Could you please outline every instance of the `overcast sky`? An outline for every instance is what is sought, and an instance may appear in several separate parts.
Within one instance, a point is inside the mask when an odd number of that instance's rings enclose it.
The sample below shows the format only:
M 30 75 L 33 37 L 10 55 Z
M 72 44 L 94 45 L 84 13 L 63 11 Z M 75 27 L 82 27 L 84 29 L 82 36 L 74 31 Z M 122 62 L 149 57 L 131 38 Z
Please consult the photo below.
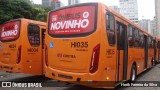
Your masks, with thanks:
M 145 19 L 149 19 L 153 20 L 153 19 L 155 15 L 155 0 L 138 0 L 138 12 L 139 20 L 143 19 L 141 18 Z M 80 3 L 89 2 L 101 2 L 109 6 L 112 5 L 118 5 L 119 4 L 119 0 L 79 0 L 82 2 Z M 36 4 L 41 4 L 42 2 L 42 0 L 31 0 Z M 62 1 L 62 2 L 65 6 L 68 5 L 68 0 L 59 0 Z

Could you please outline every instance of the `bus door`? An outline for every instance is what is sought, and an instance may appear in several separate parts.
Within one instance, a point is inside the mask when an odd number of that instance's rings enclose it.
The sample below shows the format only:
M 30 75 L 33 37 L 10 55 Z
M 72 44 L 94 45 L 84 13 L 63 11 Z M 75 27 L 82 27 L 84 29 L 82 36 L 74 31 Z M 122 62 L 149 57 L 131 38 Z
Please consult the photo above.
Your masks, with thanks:
M 41 64 L 44 64 L 44 61 L 45 57 L 44 59 L 45 51 L 45 35 L 46 29 L 41 29 L 41 33 L 42 39 L 41 38 L 42 46 L 42 57 L 43 63 Z M 44 71 L 44 70 L 43 69 L 43 71 Z
M 145 58 L 144 67 L 145 65 L 144 69 L 147 68 L 148 60 L 148 38 L 145 34 L 144 37 L 144 44 L 145 48 L 144 46 L 145 56 Z
M 27 59 L 27 63 L 25 65 L 26 67 L 30 66 L 28 67 L 30 68 L 25 68 L 27 72 L 27 73 L 34 74 L 41 74 L 42 72 L 42 48 L 41 44 L 42 36 L 39 34 L 43 33 L 41 31 L 41 29 L 39 25 L 30 23 L 28 26 L 28 37 L 30 46 L 29 44 L 28 49 L 28 58 L 24 58 Z
M 42 36 L 42 40 L 41 38 L 42 42 L 42 49 L 44 50 L 45 39 L 45 35 L 46 29 L 43 29 L 41 30 L 42 34 L 41 32 Z
M 127 30 L 125 29 L 127 29 L 126 25 L 125 25 L 121 23 L 117 22 L 117 60 L 118 64 L 117 62 L 118 66 L 117 81 L 126 80 L 127 78 L 127 71 L 128 57 L 128 50 L 127 35 Z

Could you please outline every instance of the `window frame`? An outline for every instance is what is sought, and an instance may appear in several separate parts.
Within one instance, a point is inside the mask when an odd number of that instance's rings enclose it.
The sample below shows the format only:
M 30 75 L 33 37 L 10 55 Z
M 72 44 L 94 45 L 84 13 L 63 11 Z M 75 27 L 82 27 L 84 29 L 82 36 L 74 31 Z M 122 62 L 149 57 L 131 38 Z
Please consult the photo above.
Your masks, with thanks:
M 107 11 L 105 15 L 106 27 L 106 35 L 108 40 L 108 44 L 111 46 L 115 46 L 116 42 L 116 38 L 115 25 L 115 21 L 116 23 L 115 19 L 114 14 L 110 13 L 112 12 Z M 113 19 L 114 23 L 113 21 L 114 25 L 112 26 L 115 28 L 108 27 L 108 18 L 110 20 L 108 17 L 108 15 L 113 17 Z M 111 35 L 111 33 L 114 37 L 114 39 L 112 40 L 115 40 L 111 42 L 113 42 L 112 44 L 109 39 L 109 35 Z M 110 21 L 109 22 L 111 25 Z M 113 30 L 112 31 L 112 29 L 113 29 Z
M 135 48 L 139 48 L 140 47 L 139 40 L 139 30 L 137 28 L 133 27 L 133 34 L 134 42 L 134 46 Z M 136 32 L 136 33 L 135 34 L 135 32 Z M 136 43 L 137 43 L 137 44 L 136 45 Z
M 158 40 L 157 44 L 157 48 L 160 49 L 160 41 Z
M 125 44 L 125 39 L 126 37 L 127 40 L 127 36 L 125 37 L 125 32 L 128 33 L 126 32 L 127 30 L 127 25 L 124 24 L 124 23 L 117 21 L 116 22 L 117 27 L 116 25 L 117 29 L 116 27 L 117 34 L 116 32 L 117 38 L 117 48 L 120 50 L 124 50 L 125 49 L 125 45 L 124 42 Z M 118 31 L 119 31 L 119 32 L 118 33 Z M 127 45 L 127 47 L 128 47 L 128 46 Z
M 134 41 L 133 30 L 133 26 L 132 25 L 128 25 L 127 35 L 128 33 L 127 37 L 128 35 L 127 39 L 128 37 L 128 44 L 129 48 L 133 48 L 134 46 Z M 131 38 L 132 40 L 132 46 L 129 41 Z M 130 32 L 131 32 L 131 33 L 130 34 Z
M 140 48 L 144 48 L 144 33 L 143 32 L 139 30 L 139 34 L 140 44 Z

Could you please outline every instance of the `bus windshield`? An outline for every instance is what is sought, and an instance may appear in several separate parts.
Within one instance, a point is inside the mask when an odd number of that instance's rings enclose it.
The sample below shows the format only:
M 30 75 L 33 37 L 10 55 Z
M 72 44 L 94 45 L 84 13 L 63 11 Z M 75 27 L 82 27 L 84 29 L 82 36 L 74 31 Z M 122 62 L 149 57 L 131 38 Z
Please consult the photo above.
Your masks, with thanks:
M 6 23 L 1 26 L 1 33 L 0 38 L 2 42 L 15 40 L 19 37 L 20 31 L 20 21 L 14 21 Z
M 94 32 L 95 28 L 96 24 L 95 26 L 96 19 L 95 16 L 96 18 L 95 12 L 96 14 L 96 7 L 92 5 L 88 5 L 90 6 L 79 6 L 66 8 L 50 12 L 49 15 L 49 22 L 48 33 L 52 36 L 66 36 L 70 35 L 68 36 L 73 36 L 85 34 L 89 34 L 93 32 Z

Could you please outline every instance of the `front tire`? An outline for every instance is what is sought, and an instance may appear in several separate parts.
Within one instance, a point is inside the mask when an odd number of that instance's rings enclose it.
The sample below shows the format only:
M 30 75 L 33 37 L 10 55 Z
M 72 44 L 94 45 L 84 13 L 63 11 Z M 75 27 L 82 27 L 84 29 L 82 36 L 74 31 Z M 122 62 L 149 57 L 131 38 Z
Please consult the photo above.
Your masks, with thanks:
M 134 63 L 132 66 L 130 78 L 130 81 L 134 82 L 135 80 L 137 71 L 136 70 L 136 65 Z
M 155 60 L 152 59 L 151 63 L 153 67 L 154 66 L 156 65 L 156 64 Z

